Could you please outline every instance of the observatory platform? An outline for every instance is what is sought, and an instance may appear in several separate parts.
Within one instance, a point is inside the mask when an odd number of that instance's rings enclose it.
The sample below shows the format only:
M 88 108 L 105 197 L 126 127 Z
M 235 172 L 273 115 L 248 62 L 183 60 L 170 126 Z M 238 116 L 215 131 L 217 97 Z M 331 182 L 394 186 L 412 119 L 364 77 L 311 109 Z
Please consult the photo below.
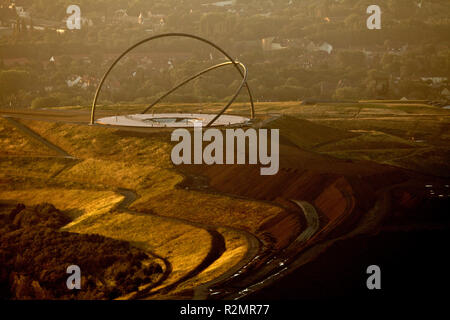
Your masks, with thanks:
M 216 115 L 212 114 L 200 114 L 178 113 L 162 113 L 160 114 L 140 114 L 116 116 L 102 118 L 95 121 L 98 124 L 115 126 L 138 127 L 161 128 L 177 128 L 194 127 L 195 124 L 201 122 L 205 128 Z M 233 115 L 221 115 L 211 126 L 226 126 L 246 123 L 251 119 Z
M 167 33 L 152 36 L 142 40 L 130 47 L 117 57 L 105 73 L 102 78 L 97 88 L 92 105 L 90 124 L 98 124 L 116 126 L 151 128 L 170 128 L 193 127 L 201 123 L 202 127 L 239 125 L 244 124 L 255 117 L 254 103 L 250 88 L 247 82 L 248 74 L 248 70 L 244 64 L 234 59 L 227 53 L 217 45 L 201 37 L 195 35 L 182 33 Z M 152 103 L 140 114 L 115 116 L 98 119 L 95 117 L 97 102 L 102 88 L 108 76 L 118 62 L 130 52 L 142 44 L 158 39 L 168 37 L 179 37 L 188 38 L 205 43 L 222 53 L 228 61 L 211 66 L 184 80 L 162 95 Z M 234 67 L 242 79 L 239 86 L 234 94 L 225 106 L 219 111 L 217 115 L 211 114 L 166 113 L 156 114 L 148 114 L 149 111 L 162 100 L 183 86 L 207 73 L 228 66 Z M 250 119 L 243 117 L 224 114 L 234 102 L 244 87 L 248 94 L 250 102 Z

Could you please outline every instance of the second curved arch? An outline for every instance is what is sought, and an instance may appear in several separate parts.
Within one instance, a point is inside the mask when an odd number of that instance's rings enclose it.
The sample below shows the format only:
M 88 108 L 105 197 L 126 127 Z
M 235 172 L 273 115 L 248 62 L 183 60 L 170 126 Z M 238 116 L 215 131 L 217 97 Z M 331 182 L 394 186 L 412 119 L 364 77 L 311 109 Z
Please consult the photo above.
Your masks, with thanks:
M 233 97 L 229 102 L 225 108 L 225 109 L 231 105 L 237 97 L 241 91 L 243 87 L 247 85 L 247 76 L 248 74 L 247 69 L 244 64 L 238 61 L 232 62 L 234 61 L 229 61 L 215 65 L 203 70 L 192 76 L 184 80 L 172 88 L 162 95 L 146 108 L 142 113 L 143 114 L 147 113 L 151 109 L 165 98 L 177 90 L 190 82 L 211 71 L 230 65 L 236 64 L 240 66 L 244 71 L 241 84 Z M 253 100 L 250 92 L 248 92 L 252 109 L 254 110 Z M 208 126 L 212 124 L 217 118 L 214 118 L 208 125 Z

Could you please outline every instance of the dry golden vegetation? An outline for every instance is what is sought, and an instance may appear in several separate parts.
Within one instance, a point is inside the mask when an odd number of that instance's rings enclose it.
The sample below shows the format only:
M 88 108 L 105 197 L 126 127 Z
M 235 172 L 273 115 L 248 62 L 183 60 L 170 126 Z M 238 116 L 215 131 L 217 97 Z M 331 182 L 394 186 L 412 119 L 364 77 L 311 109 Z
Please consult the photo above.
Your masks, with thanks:
M 305 105 L 299 102 L 265 103 L 258 104 L 257 110 L 262 113 L 274 114 L 278 113 L 307 120 L 301 133 L 288 125 L 286 121 L 282 121 L 283 127 L 288 133 L 289 139 L 300 147 L 342 159 L 369 160 L 384 164 L 388 164 L 424 173 L 440 176 L 449 176 L 450 168 L 448 161 L 450 153 L 450 112 L 441 108 L 417 102 L 412 103 L 389 101 L 363 101 L 359 103 L 321 103 L 309 105 Z M 314 123 L 322 125 L 315 130 Z M 325 131 L 323 126 L 328 127 Z
M 65 227 L 64 230 L 84 234 L 98 234 L 106 237 L 129 242 L 135 246 L 149 252 L 152 252 L 167 259 L 173 267 L 169 277 L 163 286 L 166 286 L 176 281 L 198 266 L 211 249 L 211 240 L 207 231 L 203 229 L 194 227 L 189 225 L 160 217 L 126 212 L 116 211 L 108 214 L 91 216 L 87 218 L 81 217 Z
M 227 226 L 255 231 L 269 218 L 281 213 L 282 209 L 268 204 L 210 194 L 204 194 L 200 192 L 173 189 L 170 193 L 166 193 L 146 194 L 131 206 L 139 211 L 143 212 L 149 208 L 158 214 L 167 216 L 178 217 L 197 222 L 204 222 L 216 226 Z
M 126 295 L 136 291 L 141 286 L 149 286 L 156 285 L 163 275 L 163 270 L 157 260 L 147 254 L 141 249 L 131 247 L 129 242 L 115 240 L 97 235 L 85 235 L 67 232 L 59 230 L 71 220 L 51 204 L 45 204 L 29 207 L 20 204 L 0 203 L 0 257 L 2 265 L 2 271 L 0 275 L 0 295 L 2 299 L 111 299 Z M 67 275 L 66 268 L 75 262 L 82 269 L 81 280 L 82 290 L 66 290 L 65 284 Z
M 60 171 L 65 167 L 69 160 L 60 158 L 15 156 L 9 155 L 9 156 L 0 156 L 0 175 L 2 179 L 11 178 L 24 178 L 29 179 L 34 178 L 41 182 L 49 180 L 52 176 Z M 2 186 L 2 188 L 9 187 L 7 184 L 6 186 Z M 20 188 L 24 185 L 21 185 Z
M 119 202 L 123 200 L 123 196 L 114 192 L 110 191 L 80 190 L 75 189 L 49 188 L 31 189 L 6 190 L 0 191 L 0 197 L 4 199 L 13 199 L 26 205 L 32 206 L 51 201 L 53 205 L 61 210 L 74 221 L 78 222 L 94 215 L 99 215 L 110 212 Z
M 2 152 L 2 156 L 8 155 L 21 156 L 25 155 L 28 156 L 56 156 L 55 152 L 51 150 L 44 146 L 38 144 L 33 140 L 25 136 L 17 129 L 13 126 L 4 118 L 0 118 L 0 149 Z
M 179 291 L 183 290 L 187 288 L 190 288 L 215 279 L 218 274 L 223 274 L 229 271 L 230 267 L 237 265 L 246 255 L 247 247 L 248 244 L 246 239 L 242 235 L 242 234 L 232 229 L 226 228 L 218 228 L 218 232 L 224 237 L 227 250 L 223 254 L 220 259 L 217 260 L 207 268 L 197 275 L 179 286 Z
M 4 120 L 0 118 L 0 200 L 16 200 L 30 206 L 49 201 L 73 220 L 62 229 L 81 234 L 97 234 L 105 237 L 128 242 L 136 247 L 166 260 L 158 260 L 165 270 L 171 269 L 168 278 L 151 292 L 157 291 L 183 279 L 182 283 L 169 294 L 184 294 L 194 287 L 215 279 L 237 266 L 247 256 L 250 244 L 246 234 L 233 228 L 258 234 L 269 223 L 287 218 L 285 210 L 268 202 L 254 201 L 179 187 L 185 178 L 170 162 L 170 131 L 160 130 L 148 132 L 125 131 L 107 127 L 82 125 L 21 119 L 22 123 L 44 138 L 78 159 L 64 159 L 36 141 L 31 140 Z M 265 126 L 280 129 L 288 150 L 295 149 L 297 157 L 303 155 L 312 162 L 319 154 L 344 159 L 367 160 L 440 175 L 450 172 L 448 165 L 450 136 L 448 111 L 421 104 L 410 105 L 391 103 L 328 104 L 304 105 L 299 102 L 258 103 L 259 120 L 273 119 Z M 205 111 L 200 104 L 186 105 L 164 104 L 157 111 L 213 112 L 221 108 L 222 104 L 208 104 Z M 225 245 L 225 249 L 218 258 L 189 278 L 183 278 L 199 267 L 216 248 L 212 234 L 208 229 L 216 230 Z M 248 104 L 237 104 L 231 112 L 246 115 Z M 287 159 L 297 166 L 301 167 L 303 159 Z M 141 110 L 141 106 L 130 106 L 121 111 Z M 150 296 L 157 299 L 167 293 Z
M 25 158 L 20 161 L 28 161 L 28 166 L 3 160 L 1 177 L 21 178 L 15 185 L 1 186 L 0 199 L 15 200 L 31 205 L 49 201 L 69 215 L 74 220 L 63 229 L 68 231 L 85 234 L 97 234 L 114 239 L 127 241 L 140 248 L 167 259 L 172 269 L 168 279 L 156 290 L 175 282 L 199 266 L 213 248 L 210 234 L 202 227 L 196 227 L 177 218 L 209 225 L 217 229 L 225 243 L 226 249 L 219 259 L 182 286 L 183 290 L 211 280 L 221 275 L 239 262 L 247 251 L 248 243 L 243 234 L 219 226 L 231 226 L 254 231 L 269 218 L 283 212 L 280 208 L 259 202 L 243 200 L 212 194 L 184 190 L 176 187 L 184 178 L 173 167 L 170 161 L 169 133 L 163 132 L 152 134 L 125 132 L 109 128 L 25 120 L 21 122 L 47 140 L 79 159 L 61 171 L 68 162 L 64 159 L 46 158 L 42 165 L 47 171 L 41 170 L 34 159 Z M 139 197 L 130 207 L 131 211 L 115 207 L 125 198 L 117 191 L 118 187 L 134 190 Z M 51 169 L 58 163 L 58 168 Z M 58 175 L 51 177 L 60 170 Z
M 50 141 L 84 160 L 59 175 L 55 180 L 66 180 L 89 184 L 96 184 L 109 187 L 133 189 L 139 194 L 140 198 L 132 204 L 131 208 L 141 212 L 153 211 L 160 215 L 176 217 L 197 222 L 207 222 L 212 225 L 220 225 L 236 226 L 254 230 L 266 219 L 281 212 L 281 209 L 263 203 L 241 200 L 218 195 L 182 190 L 176 187 L 183 179 L 182 175 L 175 171 L 170 160 L 170 154 L 171 146 L 168 132 L 151 135 L 147 134 L 125 133 L 115 129 L 52 123 L 44 123 L 33 121 L 24 121 L 24 123 Z

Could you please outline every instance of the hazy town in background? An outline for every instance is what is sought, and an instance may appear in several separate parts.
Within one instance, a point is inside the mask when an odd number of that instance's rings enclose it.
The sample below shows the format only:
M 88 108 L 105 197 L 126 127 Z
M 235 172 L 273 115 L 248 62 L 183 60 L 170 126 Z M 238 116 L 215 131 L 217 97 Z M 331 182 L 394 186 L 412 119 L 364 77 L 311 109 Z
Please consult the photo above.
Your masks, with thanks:
M 440 101 L 444 107 L 450 96 L 448 81 L 450 70 L 449 34 L 450 30 L 450 3 L 446 0 L 380 0 L 376 2 L 382 9 L 382 30 L 368 30 L 366 9 L 374 1 L 332 0 L 240 0 L 213 2 L 206 0 L 181 1 L 177 0 L 108 0 L 90 1 L 0 0 L 0 106 L 10 108 L 88 105 L 101 75 L 120 52 L 143 38 L 165 32 L 181 32 L 197 34 L 212 40 L 227 49 L 231 54 L 249 67 L 250 79 L 249 83 L 258 101 L 334 100 L 347 101 L 366 99 L 398 99 Z M 221 54 L 190 40 L 170 39 L 151 43 L 135 51 L 115 70 L 102 95 L 102 103 L 147 103 L 182 79 L 222 59 Z M 240 84 L 232 70 L 227 73 L 211 73 L 170 97 L 170 102 L 224 102 Z M 66 8 L 74 3 L 81 8 L 81 30 L 68 30 Z

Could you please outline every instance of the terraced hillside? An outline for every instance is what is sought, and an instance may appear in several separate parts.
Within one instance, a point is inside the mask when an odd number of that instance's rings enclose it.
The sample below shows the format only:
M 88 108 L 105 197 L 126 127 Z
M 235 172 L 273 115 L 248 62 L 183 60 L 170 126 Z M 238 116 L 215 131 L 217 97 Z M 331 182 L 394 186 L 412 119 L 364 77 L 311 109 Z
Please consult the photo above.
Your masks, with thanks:
M 175 167 L 170 160 L 170 131 L 115 128 L 85 125 L 88 114 L 82 110 L 51 110 L 48 121 L 42 121 L 46 111 L 21 112 L 0 120 L 0 202 L 21 202 L 29 208 L 49 201 L 69 220 L 54 231 L 66 235 L 96 235 L 104 239 L 120 241 L 145 254 L 160 267 L 159 277 L 103 298 L 142 299 L 236 298 L 255 292 L 315 259 L 336 240 L 373 232 L 385 221 L 399 201 L 407 203 L 416 199 L 409 190 L 413 186 L 418 190 L 426 185 L 443 187 L 446 183 L 449 117 L 445 111 L 428 106 L 402 106 L 380 104 L 318 105 L 312 106 L 294 102 L 262 104 L 254 127 L 280 129 L 280 170 L 276 176 L 260 176 L 259 166 L 242 165 L 211 166 L 197 165 Z M 11 290 L 14 280 L 3 285 L 2 291 Z M 421 194 L 417 199 L 426 199 L 430 194 Z M 392 196 L 394 191 L 403 195 L 399 198 Z M 27 283 L 39 280 L 30 277 Z

